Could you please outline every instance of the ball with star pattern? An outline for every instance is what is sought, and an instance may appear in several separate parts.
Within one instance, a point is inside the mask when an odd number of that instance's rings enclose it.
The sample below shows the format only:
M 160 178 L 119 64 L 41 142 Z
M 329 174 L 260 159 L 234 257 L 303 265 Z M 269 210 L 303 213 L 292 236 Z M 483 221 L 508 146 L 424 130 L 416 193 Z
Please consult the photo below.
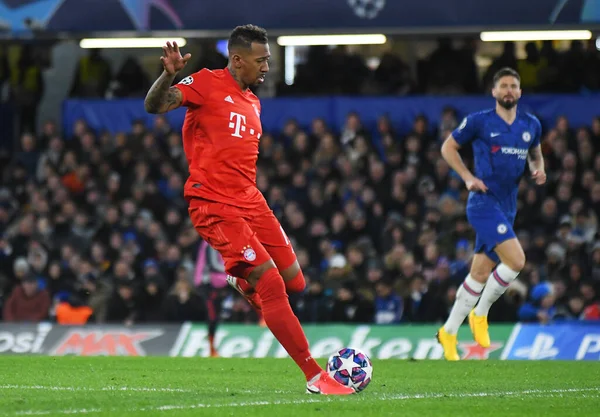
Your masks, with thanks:
M 364 390 L 370 383 L 372 378 L 373 370 L 372 364 L 370 358 L 362 351 L 358 349 L 346 347 L 338 351 L 329 358 L 326 369 L 330 376 L 338 382 L 344 385 L 352 388 L 357 392 Z

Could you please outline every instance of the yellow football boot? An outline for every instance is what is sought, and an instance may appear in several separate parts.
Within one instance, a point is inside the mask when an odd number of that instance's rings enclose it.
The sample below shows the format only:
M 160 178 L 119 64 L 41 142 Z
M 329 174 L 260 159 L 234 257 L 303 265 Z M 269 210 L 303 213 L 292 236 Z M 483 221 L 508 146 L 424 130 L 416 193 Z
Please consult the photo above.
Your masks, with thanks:
M 482 347 L 489 348 L 491 343 L 490 340 L 488 328 L 487 316 L 479 316 L 475 315 L 475 311 L 473 309 L 468 317 L 469 324 L 475 341 Z
M 449 361 L 457 361 L 460 359 L 459 355 L 457 351 L 457 336 L 448 334 L 442 326 L 438 331 L 436 335 L 438 342 L 442 345 L 445 359 Z

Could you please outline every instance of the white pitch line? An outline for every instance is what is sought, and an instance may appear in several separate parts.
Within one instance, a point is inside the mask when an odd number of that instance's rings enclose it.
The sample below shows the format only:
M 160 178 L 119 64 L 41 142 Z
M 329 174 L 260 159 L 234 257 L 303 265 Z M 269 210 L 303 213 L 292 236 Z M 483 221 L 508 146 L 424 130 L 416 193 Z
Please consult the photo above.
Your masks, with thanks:
M 176 388 L 130 387 L 123 386 L 123 387 L 112 386 L 96 388 L 65 386 L 24 385 L 0 385 L 0 390 L 36 390 L 59 391 L 69 391 L 73 392 L 78 391 L 90 392 L 113 391 L 151 392 L 164 392 L 171 393 L 176 392 L 187 393 L 198 392 L 198 390 Z M 257 390 L 241 390 L 233 389 L 232 392 L 243 394 L 256 394 Z M 275 394 L 293 394 L 293 391 L 275 390 L 269 390 L 268 393 Z M 224 392 L 230 392 L 230 388 L 226 388 Z
M 185 393 L 194 392 L 193 390 L 189 390 L 176 388 L 164 388 L 142 387 L 125 387 L 111 386 L 99 388 L 78 387 L 62 386 L 25 385 L 0 385 L 0 390 L 31 390 L 64 391 L 84 391 L 88 392 L 111 391 L 121 391 L 144 392 L 180 392 Z
M 214 404 L 203 403 L 187 405 L 168 405 L 132 408 L 124 410 L 112 409 L 99 409 L 95 408 L 89 409 L 41 410 L 30 410 L 18 412 L 12 415 L 25 416 L 39 416 L 51 414 L 59 415 L 84 414 L 111 412 L 137 412 L 160 411 L 187 410 L 209 408 L 227 408 L 250 407 L 277 405 L 292 405 L 318 403 L 324 403 L 354 399 L 361 401 L 400 401 L 426 399 L 455 398 L 470 398 L 516 396 L 531 396 L 541 398 L 561 398 L 568 394 L 590 392 L 600 393 L 600 387 L 593 388 L 582 388 L 539 390 L 532 390 L 497 392 L 461 393 L 433 393 L 398 395 L 382 395 L 375 397 L 369 396 L 331 397 L 316 396 L 312 398 L 297 400 L 255 401 Z M 600 395 L 579 395 L 585 398 L 600 398 Z

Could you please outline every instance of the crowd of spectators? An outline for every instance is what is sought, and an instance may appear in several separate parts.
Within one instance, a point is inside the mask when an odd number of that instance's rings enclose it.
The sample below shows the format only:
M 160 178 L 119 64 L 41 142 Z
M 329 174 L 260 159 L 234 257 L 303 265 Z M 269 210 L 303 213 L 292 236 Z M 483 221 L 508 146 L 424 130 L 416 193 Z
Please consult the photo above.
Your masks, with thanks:
M 157 116 L 151 129 L 138 120 L 129 133 L 92 132 L 83 120 L 75 124 L 72 137 L 64 137 L 53 122 L 46 123 L 38 134 L 22 134 L 19 150 L 1 162 L 0 211 L 0 308 L 3 321 L 60 321 L 112 323 L 175 322 L 205 319 L 206 281 L 199 280 L 196 262 L 200 240 L 190 223 L 182 191 L 187 167 L 179 131 L 171 128 L 164 117 Z M 307 281 L 306 291 L 289 299 L 302 322 L 406 323 L 411 322 L 441 322 L 446 318 L 472 258 L 474 234 L 465 217 L 466 191 L 462 182 L 440 156 L 441 141 L 459 123 L 455 110 L 446 108 L 437 127 L 422 116 L 416 118 L 411 132 L 397 133 L 383 116 L 373 132 L 363 128 L 359 115 L 351 113 L 339 133 L 318 118 L 305 130 L 291 119 L 280 132 L 265 132 L 260 142 L 257 184 L 290 237 Z M 600 200 L 600 117 L 590 121 L 590 126 L 572 130 L 564 117 L 544 133 L 543 144 L 549 183 L 541 188 L 524 176 L 519 188 L 519 211 L 515 227 L 528 259 L 525 269 L 491 311 L 490 321 L 532 321 L 600 319 L 600 237 L 598 230 Z M 248 304 L 229 286 L 215 289 L 221 302 L 221 321 L 252 322 L 259 320 Z

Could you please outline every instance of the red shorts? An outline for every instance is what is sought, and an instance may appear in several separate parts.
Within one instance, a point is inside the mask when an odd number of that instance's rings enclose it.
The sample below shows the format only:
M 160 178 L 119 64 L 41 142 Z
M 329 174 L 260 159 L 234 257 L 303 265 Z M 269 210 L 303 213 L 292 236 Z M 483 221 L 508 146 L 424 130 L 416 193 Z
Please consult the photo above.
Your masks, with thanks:
M 228 274 L 237 277 L 246 278 L 254 268 L 272 259 L 279 270 L 283 271 L 294 263 L 296 257 L 291 244 L 281 225 L 266 202 L 253 209 L 244 209 L 199 198 L 191 198 L 189 205 L 189 215 L 196 230 L 205 241 L 222 255 L 225 265 L 225 269 Z

